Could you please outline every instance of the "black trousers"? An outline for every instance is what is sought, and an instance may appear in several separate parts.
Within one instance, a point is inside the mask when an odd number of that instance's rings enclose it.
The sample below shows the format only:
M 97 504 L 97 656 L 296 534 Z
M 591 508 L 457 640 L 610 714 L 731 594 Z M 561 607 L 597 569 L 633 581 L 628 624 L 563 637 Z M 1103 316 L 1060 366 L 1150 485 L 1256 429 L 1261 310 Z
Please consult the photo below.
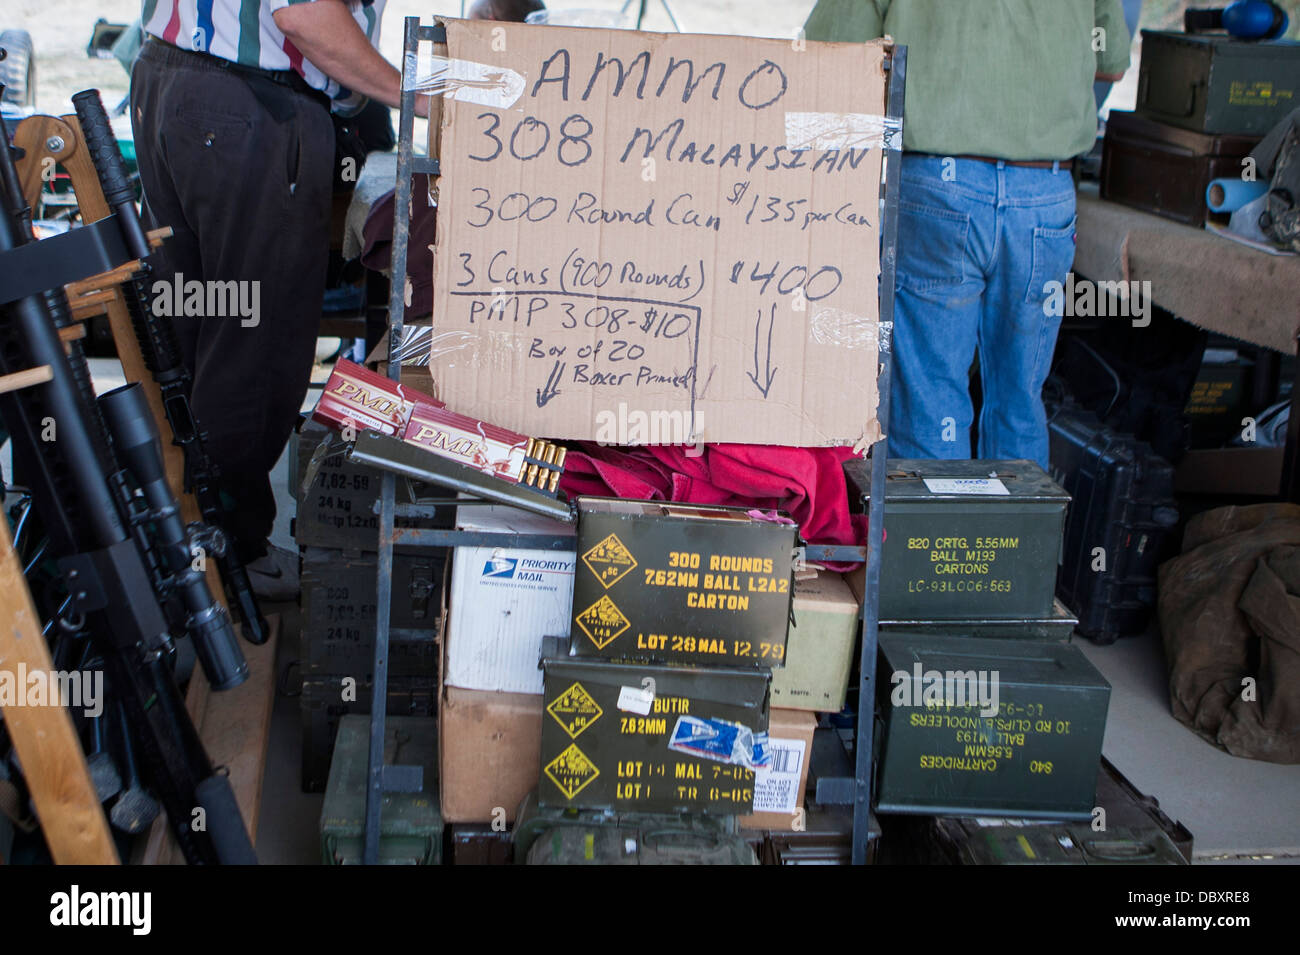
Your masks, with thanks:
M 172 318 L 193 378 L 192 407 L 206 435 L 206 447 L 222 474 L 222 486 L 233 500 L 228 531 L 245 562 L 262 555 L 276 512 L 269 476 L 290 435 L 309 382 L 321 312 L 328 251 L 334 133 L 327 106 L 319 95 L 225 69 L 210 57 L 147 41 L 132 72 L 131 107 L 137 157 L 147 208 L 155 224 L 175 230 L 157 257 L 153 291 L 175 296 L 171 286 L 181 282 L 181 305 L 196 288 L 189 283 L 239 283 L 219 289 L 239 289 L 243 309 L 232 307 L 226 292 L 189 301 L 195 314 Z

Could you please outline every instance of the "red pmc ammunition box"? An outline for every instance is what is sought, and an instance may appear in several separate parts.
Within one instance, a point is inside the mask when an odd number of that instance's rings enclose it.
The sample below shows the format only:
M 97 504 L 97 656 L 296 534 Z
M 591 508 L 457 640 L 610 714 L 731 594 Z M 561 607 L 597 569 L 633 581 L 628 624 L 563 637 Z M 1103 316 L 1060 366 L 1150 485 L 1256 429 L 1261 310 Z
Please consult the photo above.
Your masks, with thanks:
M 484 473 L 516 483 L 522 482 L 525 465 L 525 454 L 530 440 L 526 436 L 427 404 L 419 404 L 410 413 L 409 420 L 401 436 L 403 441 L 427 449 L 440 456 L 474 468 Z
M 435 399 L 402 385 L 348 360 L 340 359 L 336 364 L 312 415 L 313 419 L 338 430 L 350 426 L 356 429 L 372 429 L 393 436 L 400 436 L 416 404 L 442 407 Z

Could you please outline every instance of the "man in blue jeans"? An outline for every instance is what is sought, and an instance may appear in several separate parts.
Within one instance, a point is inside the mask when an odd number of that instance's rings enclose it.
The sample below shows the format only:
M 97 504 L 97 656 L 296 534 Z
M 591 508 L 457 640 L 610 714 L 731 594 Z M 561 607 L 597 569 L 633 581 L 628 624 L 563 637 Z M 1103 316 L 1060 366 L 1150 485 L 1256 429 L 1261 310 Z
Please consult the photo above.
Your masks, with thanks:
M 860 42 L 887 35 L 909 48 L 902 166 L 889 445 L 891 457 L 971 458 L 969 431 L 974 416 L 968 372 L 977 354 L 983 395 L 977 457 L 989 459 L 1029 459 L 1048 466 L 1048 437 L 1040 390 L 1049 370 L 1060 319 L 1048 314 L 1049 283 L 1065 281 L 1074 257 L 1075 211 L 1072 159 L 1092 148 L 1097 127 L 1093 80 L 1117 79 L 1128 68 L 1130 40 L 1120 0 L 820 0 L 805 23 L 806 39 Z

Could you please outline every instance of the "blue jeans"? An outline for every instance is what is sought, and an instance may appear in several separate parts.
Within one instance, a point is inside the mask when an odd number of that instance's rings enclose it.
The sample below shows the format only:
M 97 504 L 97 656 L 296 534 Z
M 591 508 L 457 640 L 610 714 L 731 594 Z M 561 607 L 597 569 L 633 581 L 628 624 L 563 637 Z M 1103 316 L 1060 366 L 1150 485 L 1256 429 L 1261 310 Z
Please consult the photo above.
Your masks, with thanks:
M 1070 172 L 907 154 L 902 163 L 889 443 L 891 457 L 960 459 L 971 458 L 969 432 L 973 417 L 968 371 L 978 350 L 983 397 L 977 457 L 985 459 L 1029 459 L 1048 466 L 1048 437 L 1041 390 L 1049 369 L 1061 318 L 1047 315 L 1048 282 L 1066 282 L 1075 251 L 1075 192 Z

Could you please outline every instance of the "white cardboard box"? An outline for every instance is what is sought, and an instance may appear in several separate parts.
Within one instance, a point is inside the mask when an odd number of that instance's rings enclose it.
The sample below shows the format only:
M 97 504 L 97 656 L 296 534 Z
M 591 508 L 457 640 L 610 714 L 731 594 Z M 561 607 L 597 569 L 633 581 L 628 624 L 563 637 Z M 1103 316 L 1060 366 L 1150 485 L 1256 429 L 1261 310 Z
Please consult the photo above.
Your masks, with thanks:
M 456 547 L 454 553 L 448 625 L 445 684 L 464 689 L 537 694 L 543 693 L 543 675 L 538 666 L 543 636 L 569 636 L 576 557 L 575 552 L 482 547 Z M 575 534 L 574 526 L 504 506 L 478 506 L 458 508 L 457 529 L 534 534 Z

